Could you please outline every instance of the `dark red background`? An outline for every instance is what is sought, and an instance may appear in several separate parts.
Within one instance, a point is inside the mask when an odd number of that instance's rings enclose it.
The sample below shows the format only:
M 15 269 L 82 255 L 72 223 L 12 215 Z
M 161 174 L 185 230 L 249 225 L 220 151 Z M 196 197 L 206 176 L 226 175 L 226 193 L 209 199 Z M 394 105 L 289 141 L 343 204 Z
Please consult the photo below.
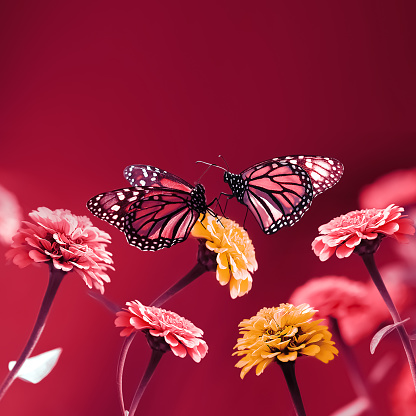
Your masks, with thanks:
M 209 415 L 292 414 L 291 403 L 280 369 L 271 365 L 260 378 L 252 372 L 241 382 L 231 352 L 238 336 L 237 324 L 264 306 L 276 306 L 287 299 L 295 287 L 313 277 L 329 274 L 343 274 L 362 281 L 367 275 L 358 257 L 321 263 L 309 248 L 320 224 L 358 207 L 357 198 L 360 188 L 388 170 L 415 166 L 416 55 L 415 3 L 411 1 L 288 2 L 276 1 L 239 1 L 137 1 L 107 2 L 3 1 L 0 5 L 0 183 L 17 195 L 25 214 L 40 206 L 69 209 L 79 215 L 90 215 L 84 204 L 97 193 L 125 186 L 122 171 L 128 164 L 141 163 L 156 165 L 195 183 L 206 168 L 195 160 L 219 163 L 218 154 L 222 154 L 235 174 L 263 159 L 290 154 L 317 154 L 335 157 L 345 164 L 345 175 L 338 185 L 318 198 L 301 222 L 272 236 L 264 236 L 251 216 L 245 224 L 255 245 L 259 265 L 250 294 L 232 301 L 228 289 L 217 284 L 214 273 L 205 275 L 165 305 L 203 328 L 210 352 L 200 364 L 168 354 L 164 357 L 141 402 L 138 414 Z M 36 386 L 16 381 L 0 405 L 0 415 L 119 415 L 114 374 L 122 340 L 113 324 L 114 317 L 87 295 L 85 284 L 74 274 L 69 274 L 60 290 L 36 353 L 62 346 L 63 354 L 57 367 L 49 377 Z M 129 246 L 121 232 L 94 217 L 93 223 L 111 234 L 116 271 L 110 274 L 113 283 L 106 285 L 106 295 L 120 304 L 136 298 L 147 304 L 195 264 L 197 242 L 192 239 L 171 249 L 149 254 Z M 31 329 L 47 283 L 47 266 L 20 268 L 4 263 L 5 246 L 0 248 L 0 265 L 0 379 L 7 375 L 6 363 L 19 355 Z M 302 359 L 296 367 L 308 416 L 327 415 L 355 397 L 341 356 L 326 366 L 313 359 Z M 128 357 L 125 384 L 128 404 L 150 356 L 144 337 L 138 336 Z M 395 344 L 387 342 L 371 357 L 366 339 L 356 347 L 365 372 Z M 210 200 L 226 189 L 220 170 L 211 169 L 202 179 Z M 390 387 L 399 367 L 376 389 L 381 415 L 391 415 L 386 405 Z M 232 200 L 226 214 L 242 223 L 245 209 Z M 377 258 L 382 265 L 390 256 L 391 244 L 384 244 Z

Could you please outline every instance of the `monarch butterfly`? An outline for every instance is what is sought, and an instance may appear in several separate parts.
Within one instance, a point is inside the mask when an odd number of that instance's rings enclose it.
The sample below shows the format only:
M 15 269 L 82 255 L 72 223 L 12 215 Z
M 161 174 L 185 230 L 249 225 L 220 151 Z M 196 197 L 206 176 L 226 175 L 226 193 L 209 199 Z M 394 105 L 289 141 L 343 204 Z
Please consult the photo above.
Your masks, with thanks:
M 248 168 L 239 174 L 234 174 L 225 169 L 224 180 L 229 186 L 232 192 L 231 197 L 236 197 L 239 202 L 245 205 L 252 212 L 263 231 L 267 234 L 275 233 L 284 226 L 291 226 L 299 220 L 311 205 L 313 198 L 336 184 L 340 179 L 343 173 L 343 165 L 337 160 L 329 157 L 296 155 L 274 158 L 257 164 Z
M 198 184 L 194 187 L 175 175 L 152 166 L 139 164 L 129 166 L 124 169 L 124 175 L 133 187 L 120 189 L 99 194 L 87 201 L 87 208 L 97 217 L 116 227 L 125 234 L 129 244 L 137 247 L 142 250 L 156 251 L 166 247 L 170 247 L 186 240 L 193 226 L 201 213 L 205 213 L 209 209 L 206 202 L 205 190 L 202 184 Z

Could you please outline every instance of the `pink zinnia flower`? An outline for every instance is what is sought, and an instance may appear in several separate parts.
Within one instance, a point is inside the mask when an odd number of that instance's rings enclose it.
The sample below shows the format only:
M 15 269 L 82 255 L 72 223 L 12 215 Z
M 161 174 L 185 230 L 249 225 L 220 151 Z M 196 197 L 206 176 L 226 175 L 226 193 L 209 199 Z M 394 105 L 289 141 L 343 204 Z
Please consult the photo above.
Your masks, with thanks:
M 12 249 L 6 253 L 6 257 L 20 267 L 25 267 L 33 263 L 51 263 L 56 269 L 60 269 L 65 272 L 74 271 L 81 276 L 89 288 L 94 287 L 104 293 L 104 282 L 111 282 L 106 272 L 107 269 L 115 269 L 110 265 L 113 263 L 110 252 L 106 251 L 105 247 L 110 241 L 111 237 L 106 233 L 93 226 L 91 222 L 87 217 L 74 215 L 68 210 L 60 209 L 53 211 L 45 207 L 41 207 L 29 214 L 33 222 L 23 221 L 22 226 L 13 238 Z
M 351 280 L 343 276 L 327 276 L 311 279 L 292 293 L 289 302 L 295 304 L 306 303 L 313 304 L 318 311 L 315 316 L 323 319 L 331 316 L 337 319 L 342 336 L 348 344 L 353 345 L 365 337 L 373 334 L 381 323 L 388 320 L 390 315 L 380 295 L 372 282 L 365 283 Z M 407 300 L 406 288 L 402 283 L 387 284 L 393 299 L 398 301 L 399 310 L 403 308 Z
M 20 225 L 22 216 L 20 206 L 15 195 L 0 185 L 0 242 L 8 245 L 12 243 L 12 238 L 16 233 Z
M 195 362 L 200 362 L 206 355 L 208 347 L 205 341 L 201 339 L 204 332 L 186 319 L 173 312 L 155 307 L 145 306 L 137 300 L 125 303 L 128 308 L 117 313 L 117 317 L 114 324 L 118 327 L 124 327 L 120 334 L 122 336 L 128 336 L 135 331 L 139 330 L 143 330 L 159 341 L 165 346 L 170 348 L 175 355 L 184 358 L 188 353 Z
M 358 211 L 353 211 L 332 220 L 330 222 L 319 227 L 320 236 L 315 239 L 312 244 L 312 248 L 321 261 L 325 261 L 335 253 L 338 258 L 342 258 L 349 257 L 362 242 L 374 242 L 374 248 L 377 249 L 377 244 L 382 237 L 387 236 L 395 237 L 400 242 L 407 242 L 406 234 L 412 235 L 415 231 L 413 225 L 413 221 L 401 214 L 404 209 L 393 204 L 384 209 L 369 209 Z
M 396 170 L 380 177 L 376 181 L 362 189 L 359 198 L 361 208 L 374 207 L 382 207 L 394 202 L 402 206 L 412 205 L 416 203 L 416 168 L 410 169 Z

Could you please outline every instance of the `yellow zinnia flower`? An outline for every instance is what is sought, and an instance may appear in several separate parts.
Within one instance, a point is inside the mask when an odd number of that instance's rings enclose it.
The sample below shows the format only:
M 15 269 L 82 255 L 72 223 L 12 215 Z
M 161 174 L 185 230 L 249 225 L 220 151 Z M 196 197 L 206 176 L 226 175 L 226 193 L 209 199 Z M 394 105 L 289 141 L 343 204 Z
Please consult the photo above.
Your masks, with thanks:
M 334 354 L 338 354 L 338 350 L 334 347 L 334 343 L 331 339 L 332 335 L 328 330 L 327 326 L 319 325 L 323 320 L 310 320 L 317 311 L 307 304 L 296 306 L 289 304 L 281 304 L 278 307 L 260 309 L 256 316 L 242 321 L 239 325 L 243 337 L 238 339 L 235 348 L 239 349 L 232 355 L 244 356 L 235 366 L 242 369 L 240 375 L 242 379 L 252 367 L 256 366 L 256 374 L 260 375 L 268 365 L 274 361 L 283 363 L 296 360 L 298 356 L 306 355 L 315 357 L 321 361 L 326 363 L 334 358 Z
M 225 285 L 230 284 L 230 294 L 233 299 L 239 296 L 245 295 L 252 288 L 252 278 L 251 273 L 257 270 L 258 266 L 256 259 L 253 245 L 246 231 L 235 222 L 226 218 L 220 217 L 215 217 L 207 213 L 202 221 L 202 213 L 200 219 L 192 229 L 192 235 L 199 239 L 205 240 L 205 248 L 211 252 L 216 253 L 216 276 L 221 285 Z

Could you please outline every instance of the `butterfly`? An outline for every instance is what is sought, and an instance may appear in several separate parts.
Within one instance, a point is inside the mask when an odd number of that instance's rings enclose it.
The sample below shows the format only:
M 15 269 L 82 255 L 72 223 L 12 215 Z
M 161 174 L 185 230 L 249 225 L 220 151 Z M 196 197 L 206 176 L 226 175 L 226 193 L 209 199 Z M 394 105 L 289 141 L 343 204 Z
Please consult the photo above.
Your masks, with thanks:
M 205 190 L 202 184 L 198 184 L 194 187 L 177 176 L 153 166 L 137 164 L 126 167 L 124 171 L 124 176 L 132 186 L 99 194 L 90 199 L 87 203 L 87 208 L 97 217 L 116 227 L 125 234 L 129 244 L 137 247 L 142 250 L 154 251 L 169 247 L 186 240 L 190 232 L 200 215 L 210 211 L 206 203 Z
M 250 167 L 239 174 L 234 174 L 226 170 L 224 176 L 224 180 L 229 186 L 232 192 L 231 197 L 235 197 L 251 211 L 264 232 L 268 234 L 274 233 L 285 226 L 291 226 L 299 220 L 310 207 L 313 199 L 319 194 L 332 187 L 340 180 L 344 169 L 342 163 L 333 158 L 317 156 L 286 156 L 267 160 Z

